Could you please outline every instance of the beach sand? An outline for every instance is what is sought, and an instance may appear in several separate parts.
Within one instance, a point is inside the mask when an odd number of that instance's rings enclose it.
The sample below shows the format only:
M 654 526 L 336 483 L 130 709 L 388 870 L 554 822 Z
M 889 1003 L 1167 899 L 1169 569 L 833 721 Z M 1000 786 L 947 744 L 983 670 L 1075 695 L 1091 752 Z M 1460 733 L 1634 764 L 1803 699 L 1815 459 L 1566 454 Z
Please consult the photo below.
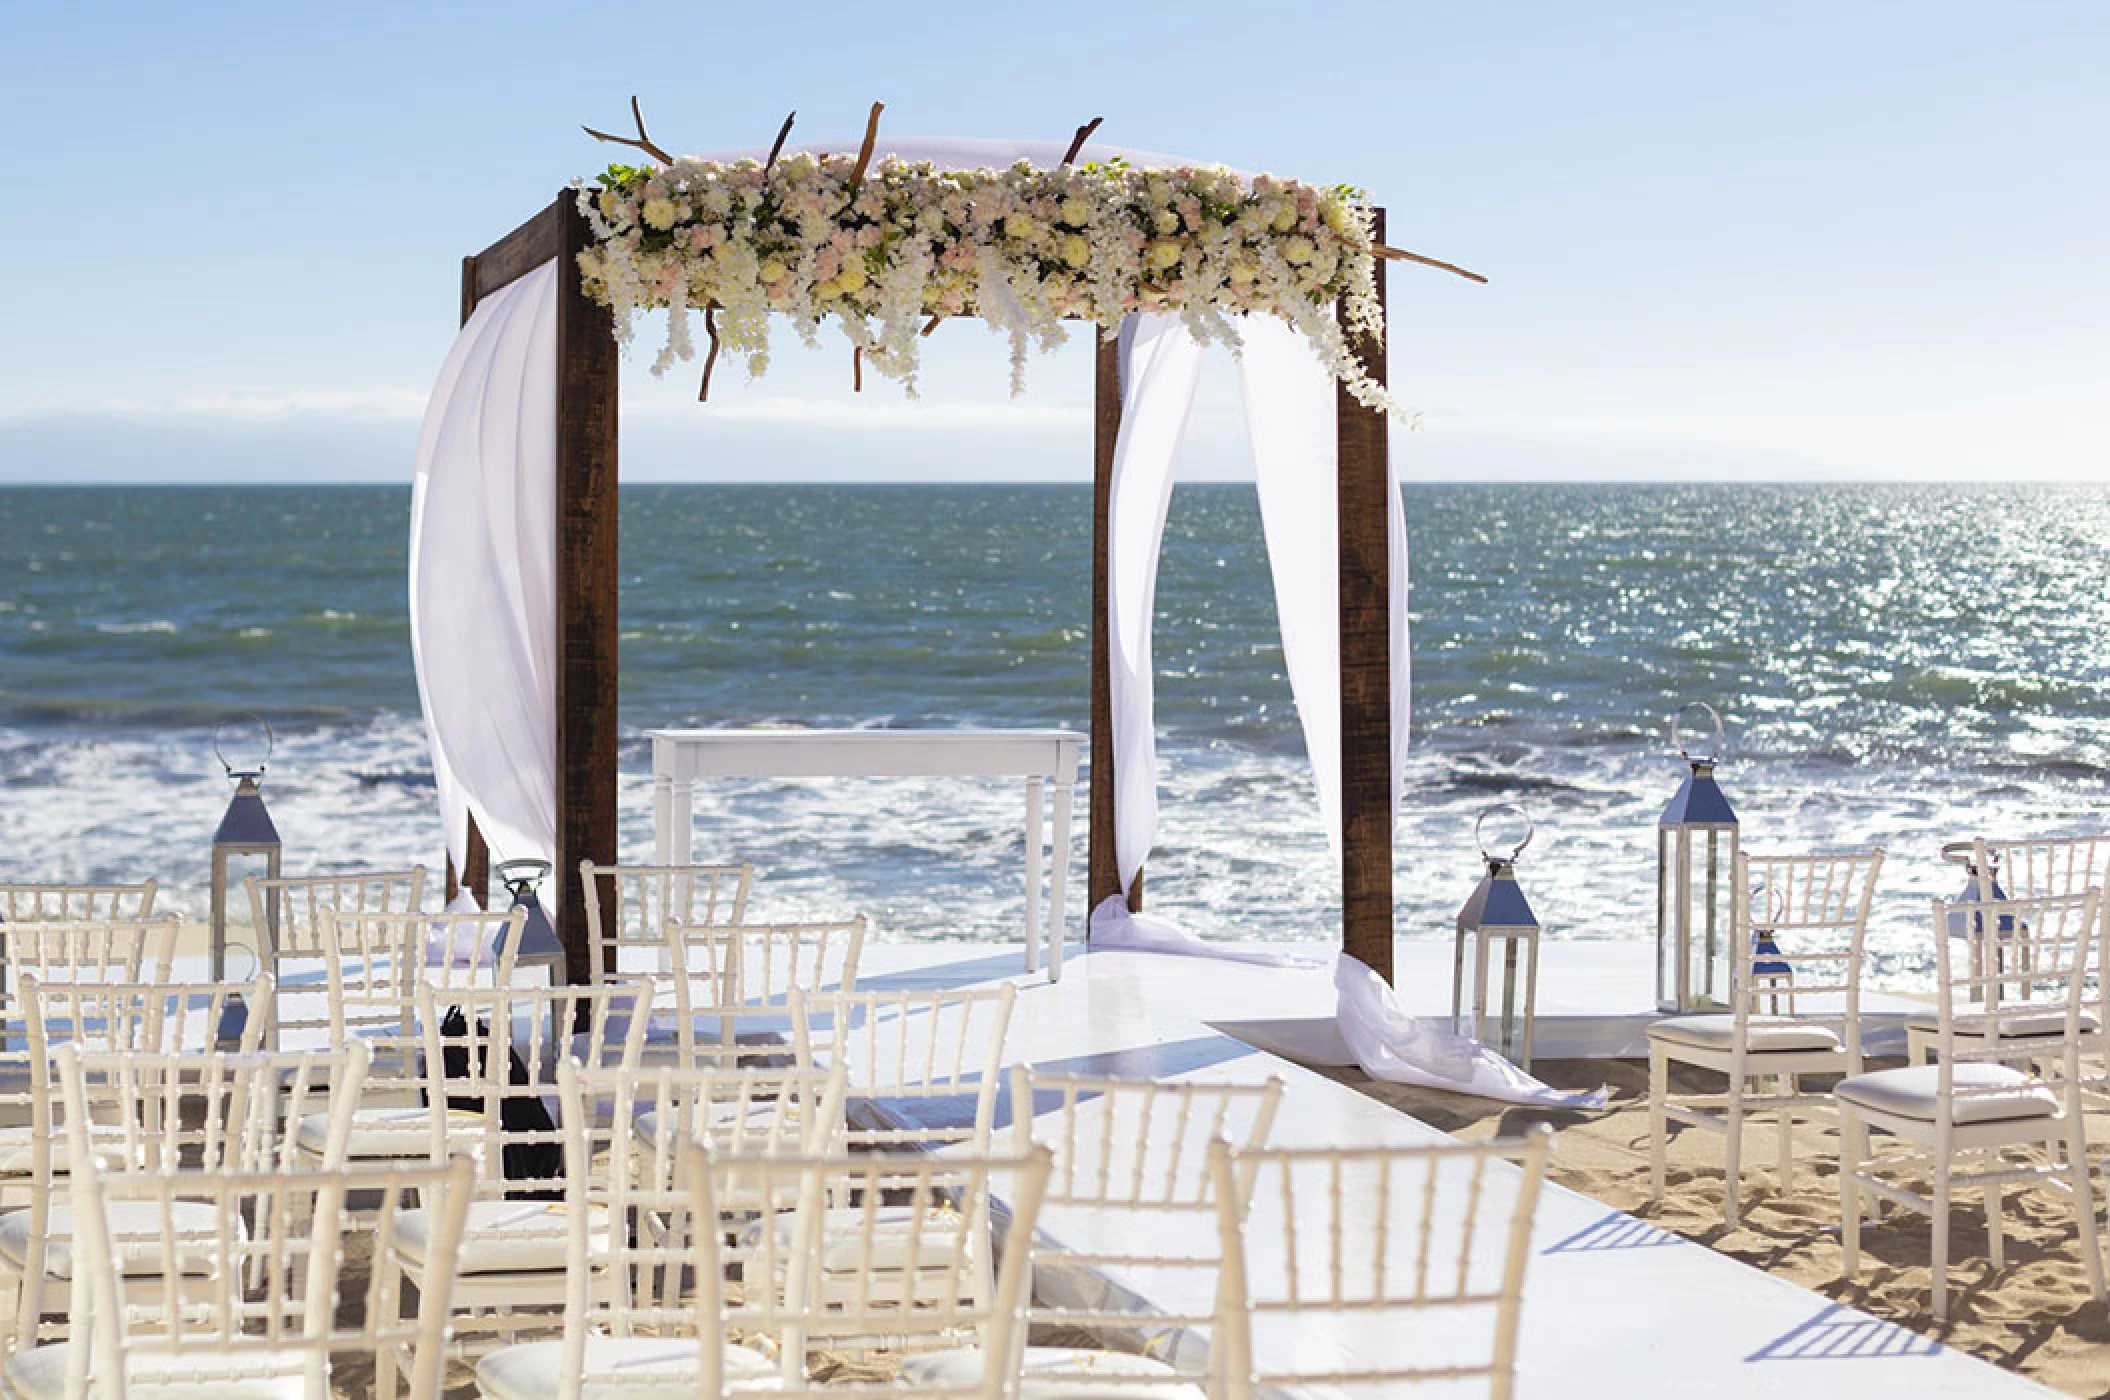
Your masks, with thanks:
M 1647 1064 L 1636 1061 L 1540 1061 L 1533 1071 L 1553 1085 L 1579 1089 L 1610 1085 L 1609 1109 L 1596 1113 L 1550 1112 L 1369 1080 L 1356 1070 L 1329 1071 L 1334 1077 L 1463 1140 L 1486 1140 L 1545 1121 L 1558 1131 L 1551 1176 L 1561 1184 L 1744 1262 L 2033 1378 L 2071 1396 L 2110 1397 L 2110 1311 L 2090 1297 L 2069 1208 L 2049 1192 L 2011 1192 L 2007 1199 L 2007 1265 L 1996 1273 L 1987 1258 L 1983 1213 L 1976 1193 L 1962 1198 L 1953 1215 L 1949 1321 L 1938 1324 L 1929 1313 L 1930 1247 L 1927 1218 L 1898 1210 L 1864 1229 L 1861 1270 L 1854 1280 L 1842 1281 L 1836 1136 L 1818 1125 L 1798 1125 L 1793 1189 L 1778 1190 L 1774 1125 L 1760 1118 L 1746 1128 L 1742 1222 L 1733 1232 L 1721 1224 L 1723 1139 L 1718 1132 L 1672 1127 L 1666 1195 L 1658 1205 L 1649 1202 Z M 1720 1092 L 1719 1077 L 1674 1072 L 1673 1084 L 1691 1093 Z M 2110 1131 L 2110 1115 L 2089 1115 L 2091 1143 Z

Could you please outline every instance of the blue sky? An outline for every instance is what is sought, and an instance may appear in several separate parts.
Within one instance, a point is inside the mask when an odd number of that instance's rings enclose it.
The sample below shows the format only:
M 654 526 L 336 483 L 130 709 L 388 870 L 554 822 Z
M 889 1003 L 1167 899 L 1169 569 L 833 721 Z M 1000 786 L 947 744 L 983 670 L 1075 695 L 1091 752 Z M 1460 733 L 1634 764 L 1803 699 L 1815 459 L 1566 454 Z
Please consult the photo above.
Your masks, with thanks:
M 454 331 L 459 262 L 611 157 L 578 124 L 620 125 L 636 91 L 660 142 L 686 151 L 765 142 L 791 107 L 803 138 L 854 137 L 872 99 L 895 134 L 1061 137 L 1096 114 L 1109 141 L 1367 189 L 1389 209 L 1392 241 L 1487 272 L 1486 288 L 1414 268 L 1391 270 L 1392 384 L 1426 417 L 1395 442 L 1409 478 L 2110 478 L 2109 6 L 2098 4 L 1069 4 L 1057 7 L 522 3 L 500 5 L 18 5 L 0 25 L 11 60 L 0 108 L 13 178 L 0 223 L 0 480 L 408 479 L 422 400 Z M 766 381 L 721 374 L 699 409 L 690 372 L 653 382 L 643 353 L 625 368 L 624 472 L 630 480 L 895 476 L 1079 479 L 1088 473 L 1088 358 L 1081 344 L 1033 363 L 1027 398 L 1008 401 L 1003 346 L 972 325 L 949 325 L 929 344 L 924 403 L 910 410 L 885 383 L 852 397 L 846 352 L 798 353 L 787 326 Z M 1191 477 L 1246 471 L 1227 363 L 1207 383 L 1184 467 Z

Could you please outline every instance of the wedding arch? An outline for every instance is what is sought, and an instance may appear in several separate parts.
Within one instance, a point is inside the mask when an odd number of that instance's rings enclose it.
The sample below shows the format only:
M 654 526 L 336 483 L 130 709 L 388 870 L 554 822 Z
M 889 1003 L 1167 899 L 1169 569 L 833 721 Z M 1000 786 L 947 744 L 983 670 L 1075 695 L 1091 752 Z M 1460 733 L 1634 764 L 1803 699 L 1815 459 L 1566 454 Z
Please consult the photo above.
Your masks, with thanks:
M 1392 827 L 1406 716 L 1404 520 L 1388 449 L 1383 261 L 1401 258 L 1476 275 L 1384 244 L 1384 212 L 1353 191 L 1185 164 L 1092 143 L 1096 118 L 1066 143 L 878 141 L 878 103 L 854 156 L 823 143 L 787 146 L 790 118 L 770 149 L 676 158 L 652 143 L 633 98 L 636 138 L 589 133 L 642 151 L 650 164 L 610 167 L 596 186 L 578 182 L 461 266 L 461 332 L 438 379 L 421 434 L 409 563 L 413 646 L 447 838 L 449 889 L 486 890 L 489 852 L 552 859 L 561 883 L 554 913 L 574 981 L 588 977 L 579 860 L 617 860 L 618 359 L 638 310 L 668 308 L 668 341 L 654 370 L 691 354 L 690 309 L 702 311 L 708 340 L 700 399 L 721 352 L 765 369 L 770 320 L 788 318 L 808 343 L 825 320 L 843 328 L 859 381 L 866 366 L 914 390 L 918 342 L 947 317 L 979 317 L 1010 336 L 1015 388 L 1030 344 L 1059 344 L 1066 324 L 1083 320 L 1095 336 L 1088 906 L 1117 895 L 1141 908 L 1143 865 L 1157 822 L 1149 634 L 1159 539 L 1204 344 L 1237 346 L 1288 668 L 1342 878 L 1342 949 L 1391 979 Z

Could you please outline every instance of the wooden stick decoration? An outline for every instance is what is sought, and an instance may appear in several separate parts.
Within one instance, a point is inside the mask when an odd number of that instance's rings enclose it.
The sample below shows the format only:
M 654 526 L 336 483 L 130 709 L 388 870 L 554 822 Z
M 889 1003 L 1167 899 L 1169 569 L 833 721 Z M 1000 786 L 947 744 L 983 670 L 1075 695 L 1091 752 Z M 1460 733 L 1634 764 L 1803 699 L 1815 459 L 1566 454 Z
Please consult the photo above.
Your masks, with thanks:
M 862 347 L 853 347 L 853 392 L 862 393 Z
M 781 153 L 793 125 L 796 115 L 795 108 L 784 120 L 772 146 L 763 167 L 766 176 Z
M 1477 283 L 1486 284 L 1489 280 L 1484 276 L 1453 264 L 1378 243 L 1371 249 L 1375 256 L 1386 260 L 1407 261 L 1446 271 Z
M 1091 136 L 1103 122 L 1103 116 L 1095 116 L 1088 122 L 1077 129 L 1070 144 L 1058 165 L 1065 167 L 1072 165 Z
M 943 315 L 933 314 L 921 329 L 919 333 L 921 337 L 929 337 L 945 318 Z
M 850 196 L 854 199 L 859 189 L 874 152 L 880 116 L 884 108 L 884 103 L 875 101 L 871 107 L 861 149 L 848 181 Z
M 638 98 L 634 94 L 631 98 L 631 106 L 638 133 L 635 139 L 621 137 L 592 128 L 582 126 L 582 130 L 600 141 L 633 147 L 651 156 L 667 166 L 674 164 L 675 158 L 650 140 Z
M 705 326 L 709 343 L 700 381 L 698 403 L 708 402 L 708 391 L 712 374 L 720 349 L 720 342 L 715 323 L 715 306 L 706 306 L 705 311 Z

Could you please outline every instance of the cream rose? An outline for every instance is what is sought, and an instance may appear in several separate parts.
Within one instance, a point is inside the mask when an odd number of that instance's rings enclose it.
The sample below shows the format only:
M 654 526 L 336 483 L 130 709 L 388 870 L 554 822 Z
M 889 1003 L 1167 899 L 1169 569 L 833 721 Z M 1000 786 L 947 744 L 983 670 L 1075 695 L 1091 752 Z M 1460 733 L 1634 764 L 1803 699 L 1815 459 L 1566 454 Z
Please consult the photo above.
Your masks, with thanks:
M 646 200 L 641 211 L 645 223 L 650 227 L 662 231 L 671 229 L 678 218 L 679 212 L 675 204 L 669 199 L 663 197 Z

